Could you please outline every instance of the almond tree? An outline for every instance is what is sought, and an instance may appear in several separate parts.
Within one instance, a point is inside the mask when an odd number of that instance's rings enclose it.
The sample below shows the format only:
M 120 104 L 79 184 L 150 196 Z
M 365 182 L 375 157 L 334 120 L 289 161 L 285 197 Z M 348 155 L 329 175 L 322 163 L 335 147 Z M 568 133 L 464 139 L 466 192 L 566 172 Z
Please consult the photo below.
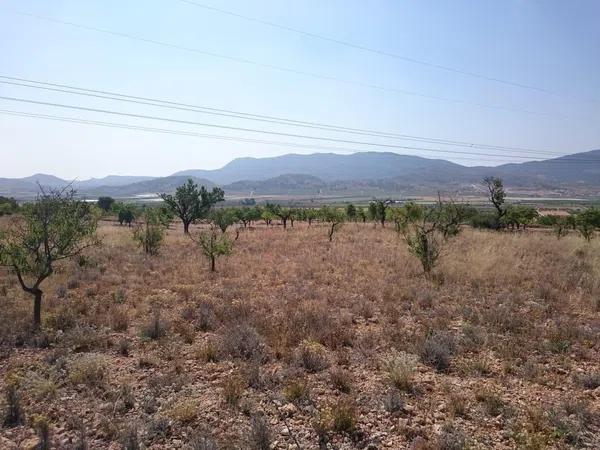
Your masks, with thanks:
M 483 183 L 486 187 L 488 191 L 488 198 L 496 211 L 495 224 L 495 229 L 501 229 L 502 221 L 507 212 L 507 208 L 504 206 L 506 194 L 504 189 L 502 180 L 497 177 L 484 177 Z
M 190 224 L 201 218 L 205 218 L 210 210 L 217 202 L 224 201 L 224 192 L 221 188 L 216 187 L 209 191 L 203 186 L 199 188 L 190 177 L 186 183 L 178 187 L 174 195 L 166 194 L 159 194 L 170 210 L 182 220 L 185 234 L 189 234 L 189 228 Z
M 41 322 L 41 309 L 43 292 L 40 285 L 53 274 L 57 263 L 76 256 L 89 247 L 98 243 L 95 233 L 98 217 L 89 203 L 76 199 L 71 188 L 44 191 L 42 188 L 36 202 L 25 205 L 20 215 L 13 220 L 8 229 L 0 235 L 0 264 L 7 267 L 14 272 L 22 289 L 33 297 L 33 329 L 39 329 Z
M 410 252 L 420 260 L 425 275 L 429 276 L 435 266 L 440 255 L 444 244 L 449 238 L 458 234 L 460 230 L 460 225 L 464 216 L 464 209 L 450 201 L 445 203 L 440 198 L 434 206 L 425 206 L 414 203 L 408 203 L 401 208 L 392 208 L 392 214 L 398 230 L 404 237 Z

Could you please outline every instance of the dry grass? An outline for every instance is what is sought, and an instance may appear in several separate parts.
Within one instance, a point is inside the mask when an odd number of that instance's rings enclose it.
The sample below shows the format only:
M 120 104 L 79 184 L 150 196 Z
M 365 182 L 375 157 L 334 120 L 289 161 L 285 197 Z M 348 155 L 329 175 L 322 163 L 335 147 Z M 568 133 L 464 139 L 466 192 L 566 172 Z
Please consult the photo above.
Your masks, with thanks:
M 0 399 L 1 424 L 14 409 L 14 392 L 18 392 L 20 416 L 46 416 L 49 430 L 28 421 L 0 429 L 0 447 L 42 435 L 60 449 L 61 442 L 79 442 L 81 433 L 72 418 L 82 418 L 87 448 L 108 448 L 113 443 L 137 441 L 150 448 L 196 448 L 265 448 L 265 442 L 277 443 L 275 448 L 314 448 L 326 441 L 338 448 L 406 448 L 413 442 L 426 448 L 599 448 L 600 298 L 600 241 L 587 244 L 573 235 L 560 240 L 544 233 L 498 233 L 467 230 L 447 248 L 434 278 L 425 281 L 417 264 L 393 230 L 347 223 L 329 244 L 324 227 L 297 223 L 294 228 L 271 227 L 242 230 L 232 255 L 219 261 L 218 273 L 208 273 L 203 259 L 178 229 L 170 230 L 160 256 L 150 258 L 137 251 L 127 228 L 104 224 L 100 229 L 104 245 L 88 253 L 84 260 L 65 263 L 45 285 L 44 334 L 33 337 L 28 329 L 31 302 L 7 273 L 0 274 L 0 380 L 13 390 Z

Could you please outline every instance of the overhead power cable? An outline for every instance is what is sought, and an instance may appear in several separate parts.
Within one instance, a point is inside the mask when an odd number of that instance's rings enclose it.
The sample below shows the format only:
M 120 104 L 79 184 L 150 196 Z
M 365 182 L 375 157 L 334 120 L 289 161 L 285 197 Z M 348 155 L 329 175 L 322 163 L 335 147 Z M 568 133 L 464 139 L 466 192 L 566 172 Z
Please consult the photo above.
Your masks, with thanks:
M 470 106 L 501 111 L 520 113 L 553 118 L 570 119 L 570 117 L 563 115 L 531 110 L 477 102 L 423 93 L 370 83 L 350 80 L 328 75 L 296 69 L 239 57 L 209 51 L 139 36 L 128 33 L 120 32 L 77 23 L 40 15 L 28 13 L 6 8 L 1 8 L 5 11 L 22 16 L 48 22 L 72 27 L 154 45 L 202 55 L 273 70 L 326 80 L 339 83 L 393 93 Z
M 306 149 L 340 151 L 353 153 L 360 152 L 360 149 L 349 148 L 345 147 L 316 145 L 312 144 L 304 144 L 293 142 L 287 142 L 267 140 L 249 138 L 234 136 L 218 135 L 192 132 L 184 130 L 177 130 L 118 123 L 93 120 L 69 117 L 0 109 L 0 114 L 19 117 L 37 118 L 42 119 L 63 122 L 123 129 L 146 132 L 204 138 L 245 143 L 255 143 L 295 148 L 302 148 Z M 459 156 L 452 159 L 485 162 L 490 162 L 490 159 L 461 157 Z M 492 158 L 494 160 L 510 158 L 509 156 L 498 155 Z M 407 155 L 410 156 L 419 156 L 417 155 Z
M 403 134 L 340 126 L 315 122 L 309 122 L 279 117 L 253 114 L 249 113 L 188 104 L 146 97 L 134 96 L 126 94 L 90 89 L 69 85 L 44 82 L 0 75 L 0 83 L 3 84 L 92 97 L 133 103 L 164 108 L 249 120 L 330 131 L 394 139 L 431 143 L 439 145 L 446 145 L 493 150 L 506 150 L 534 154 L 564 156 L 562 153 L 545 150 L 536 150 L 527 148 L 484 144 Z
M 175 0 L 180 2 L 214 12 L 238 18 L 247 21 L 252 22 L 319 40 L 378 55 L 392 58 L 406 62 L 431 68 L 498 83 L 514 87 L 536 91 L 557 96 L 572 98 L 578 100 L 582 100 L 550 89 L 529 84 L 517 82 L 466 70 L 422 60 L 410 57 L 386 50 L 379 49 L 343 40 L 304 30 L 290 26 L 250 16 L 191 0 Z M 598 99 L 581 99 L 587 101 L 598 102 Z
M 446 150 L 379 143 L 341 139 L 329 137 L 315 136 L 301 134 L 289 133 L 232 126 L 199 122 L 155 116 L 130 113 L 118 111 L 87 107 L 75 105 L 71 105 L 5 96 L 0 96 L 0 99 L 9 101 L 33 104 L 98 113 L 115 115 L 127 117 L 163 121 L 182 124 L 230 130 L 297 138 L 357 145 L 408 150 L 427 151 L 439 153 L 472 155 L 494 157 L 501 156 L 498 154 L 493 154 L 478 152 L 472 152 L 453 150 Z M 512 158 L 529 160 L 534 158 L 518 155 L 504 155 Z M 576 161 L 598 162 L 598 160 L 591 159 L 587 160 L 576 158 Z M 563 157 L 563 161 L 569 160 L 568 157 Z

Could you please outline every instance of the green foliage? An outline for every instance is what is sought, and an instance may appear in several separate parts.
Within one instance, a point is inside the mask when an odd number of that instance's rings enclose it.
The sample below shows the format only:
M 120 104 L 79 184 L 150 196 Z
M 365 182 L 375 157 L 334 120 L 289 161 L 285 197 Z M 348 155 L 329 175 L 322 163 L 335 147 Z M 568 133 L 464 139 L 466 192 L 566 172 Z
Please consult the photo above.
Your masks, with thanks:
M 486 187 L 488 191 L 488 198 L 496 211 L 494 229 L 500 229 L 502 224 L 502 220 L 507 211 L 506 207 L 504 206 L 506 194 L 504 188 L 502 180 L 497 177 L 484 177 L 483 183 Z
M 164 237 L 165 231 L 169 223 L 168 219 L 164 214 L 164 210 L 157 208 L 145 208 L 141 217 L 142 222 L 136 226 L 133 232 L 133 238 L 144 251 L 146 254 L 153 255 L 157 255 Z
M 591 207 L 579 213 L 574 216 L 574 226 L 581 235 L 587 242 L 591 241 L 594 236 L 596 229 L 600 227 L 600 208 Z
M 353 221 L 356 219 L 357 215 L 357 210 L 355 206 L 351 203 L 346 206 L 346 215 L 348 218 L 348 220 Z
M 208 231 L 202 231 L 198 233 L 197 237 L 192 238 L 200 248 L 209 261 L 211 271 L 216 271 L 216 259 L 220 256 L 232 254 L 233 244 L 226 233 L 220 233 L 213 227 Z
M 14 213 L 18 211 L 19 207 L 17 202 L 13 197 L 8 197 L 0 196 L 0 217 L 4 215 L 9 215 Z
M 135 218 L 135 215 L 133 209 L 128 207 L 124 207 L 124 208 L 118 210 L 118 220 L 121 226 L 125 223 L 130 227 L 132 223 Z
M 502 225 L 510 226 L 514 229 L 515 225 L 519 230 L 522 225 L 524 227 L 534 222 L 534 220 L 538 218 L 539 214 L 536 208 L 520 205 L 509 205 L 506 209 L 505 215 L 502 219 Z
M 460 225 L 464 218 L 465 209 L 451 202 L 444 203 L 440 199 L 434 206 L 425 206 L 413 203 L 408 203 L 401 208 L 394 208 L 393 213 L 397 231 L 403 235 L 411 253 L 420 260 L 425 274 L 428 275 L 434 268 L 440 255 L 443 245 L 449 238 L 458 234 L 460 230 Z
M 238 217 L 237 211 L 231 208 L 220 208 L 214 210 L 210 215 L 210 219 L 224 234 L 228 227 L 234 224 L 238 221 Z
M 340 210 L 336 208 L 325 205 L 319 211 L 319 216 L 324 222 L 328 222 L 330 226 L 328 236 L 330 242 L 332 241 L 334 232 L 338 230 L 342 225 L 346 218 L 345 212 Z
M 159 195 L 170 210 L 182 220 L 184 227 L 184 233 L 189 234 L 189 225 L 199 219 L 206 218 L 210 210 L 216 203 L 224 200 L 224 191 L 216 187 L 209 191 L 203 186 L 199 187 L 189 178 L 186 183 L 180 186 L 176 190 L 175 195 L 166 194 L 164 193 Z
M 497 217 L 495 213 L 488 211 L 479 211 L 472 215 L 469 220 L 469 224 L 474 228 L 483 229 L 497 229 Z
M 271 225 L 272 221 L 275 217 L 275 216 L 273 212 L 266 208 L 259 210 L 261 215 L 260 216 L 267 226 Z
M 24 206 L 20 217 L 11 224 L 6 232 L 0 236 L 0 264 L 9 267 L 14 271 L 23 290 L 34 297 L 34 326 L 39 327 L 41 316 L 42 282 L 54 272 L 56 262 L 79 255 L 84 249 L 98 242 L 95 235 L 98 217 L 89 203 L 75 199 L 73 190 L 56 190 L 42 191 L 35 202 Z
M 110 211 L 115 201 L 112 197 L 104 196 L 100 197 L 97 202 L 97 206 L 101 209 L 106 213 Z
M 370 203 L 368 209 L 368 216 L 370 220 L 376 221 L 380 222 L 382 226 L 385 226 L 385 222 L 387 218 L 387 211 L 390 204 L 390 200 L 375 200 Z

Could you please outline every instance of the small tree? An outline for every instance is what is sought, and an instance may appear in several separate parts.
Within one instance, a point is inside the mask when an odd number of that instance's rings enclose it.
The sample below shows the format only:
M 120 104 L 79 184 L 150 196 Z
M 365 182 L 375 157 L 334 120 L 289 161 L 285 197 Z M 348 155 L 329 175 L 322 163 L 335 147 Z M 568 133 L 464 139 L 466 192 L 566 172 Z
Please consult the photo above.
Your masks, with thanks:
M 290 208 L 284 207 L 279 207 L 279 206 L 275 209 L 274 213 L 277 217 L 281 219 L 283 226 L 284 229 L 286 229 L 288 220 L 293 220 L 293 218 L 294 210 Z M 293 227 L 293 222 L 292 225 Z
M 504 189 L 502 180 L 497 177 L 485 177 L 483 182 L 488 191 L 488 199 L 492 204 L 496 212 L 495 219 L 495 228 L 500 230 L 503 218 L 507 212 L 507 208 L 504 206 L 506 194 Z
M 410 252 L 420 260 L 425 275 L 429 276 L 436 264 L 441 252 L 443 244 L 451 237 L 459 233 L 463 210 L 452 202 L 444 203 L 439 198 L 437 203 L 433 206 L 423 206 L 411 202 L 393 211 L 398 230 L 404 237 Z
M 8 197 L 0 196 L 0 216 L 13 214 L 13 213 L 17 212 L 19 207 L 17 202 L 13 197 Z
M 209 261 L 210 265 L 210 269 L 212 272 L 216 271 L 216 259 L 220 256 L 232 254 L 231 253 L 233 249 L 233 244 L 226 233 L 222 233 L 218 232 L 216 227 L 212 226 L 209 231 L 202 231 L 198 233 L 197 237 L 193 237 L 192 239 L 200 248 Z
M 104 196 L 100 197 L 99 198 L 97 204 L 98 207 L 102 209 L 105 213 L 108 213 L 111 209 L 115 201 L 112 197 Z
M 335 230 L 336 232 L 342 225 L 345 219 L 345 213 L 333 207 L 323 206 L 320 210 L 320 216 L 323 221 L 329 223 L 329 227 L 328 238 L 331 243 Z
M 89 203 L 78 200 L 74 197 L 75 192 L 70 188 L 44 191 L 42 188 L 35 203 L 25 205 L 22 209 L 22 215 L 13 222 L 7 231 L 0 236 L 0 264 L 10 268 L 16 275 L 22 289 L 34 297 L 33 326 L 38 329 L 41 323 L 41 308 L 43 292 L 41 286 L 45 279 L 52 275 L 58 262 L 77 256 L 85 249 L 98 243 L 95 233 L 98 219 Z
M 169 220 L 164 216 L 163 211 L 159 208 L 145 208 L 141 217 L 142 221 L 137 225 L 133 231 L 133 238 L 144 251 L 147 254 L 154 256 L 158 254 L 162 242 L 164 238 L 165 232 L 168 226 Z
M 135 218 L 135 217 L 134 213 L 132 209 L 128 207 L 124 207 L 118 210 L 118 220 L 121 226 L 125 223 L 131 228 L 131 224 Z
M 319 211 L 313 208 L 307 208 L 302 210 L 304 219 L 308 222 L 308 224 L 309 228 L 312 224 L 313 220 L 317 219 L 319 215 Z
M 568 228 L 567 221 L 562 217 L 556 217 L 552 226 L 553 226 L 553 231 L 558 240 L 562 238 L 562 237 L 566 236 L 568 232 Z
M 511 205 L 506 208 L 505 214 L 502 220 L 503 224 L 510 226 L 514 231 L 515 225 L 518 230 L 522 226 L 524 230 L 527 225 L 531 224 L 539 215 L 538 211 L 534 208 L 528 206 L 518 205 Z
M 261 212 L 261 219 L 265 222 L 266 226 L 270 226 L 274 217 L 274 215 L 271 211 L 267 209 L 263 209 Z
M 385 223 L 387 216 L 387 211 L 391 202 L 390 200 L 373 200 L 369 205 L 369 215 L 372 220 L 377 221 L 381 223 L 382 227 L 385 227 Z
M 363 224 L 366 223 L 367 217 L 367 211 L 363 208 L 361 207 L 357 209 L 357 215 L 358 219 L 362 221 Z
M 351 203 L 346 206 L 346 215 L 349 221 L 355 221 L 357 216 L 357 210 L 353 203 Z
M 594 237 L 596 228 L 600 228 L 600 209 L 591 207 L 577 214 L 574 221 L 576 229 L 587 242 L 590 242 Z
M 173 213 L 179 217 L 184 225 L 184 234 L 189 234 L 189 228 L 190 224 L 201 218 L 205 218 L 210 210 L 217 202 L 224 201 L 224 191 L 216 187 L 209 192 L 204 186 L 199 187 L 189 178 L 186 183 L 180 186 L 176 190 L 175 195 L 165 194 L 160 194 L 160 196 Z
M 234 224 L 238 221 L 238 216 L 236 213 L 236 211 L 230 208 L 220 208 L 214 210 L 210 215 L 210 219 L 224 234 L 228 227 Z

